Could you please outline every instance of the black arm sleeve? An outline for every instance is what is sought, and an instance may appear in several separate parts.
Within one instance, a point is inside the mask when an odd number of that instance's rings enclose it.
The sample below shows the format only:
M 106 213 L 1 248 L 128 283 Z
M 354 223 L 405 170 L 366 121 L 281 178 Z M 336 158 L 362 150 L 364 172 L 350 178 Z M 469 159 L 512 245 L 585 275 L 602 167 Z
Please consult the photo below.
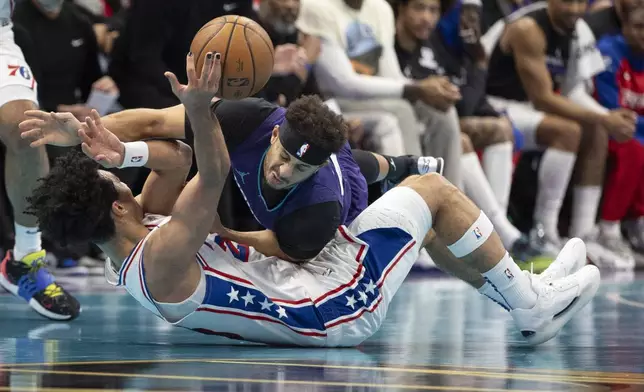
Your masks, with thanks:
M 229 153 L 233 152 L 235 148 L 251 135 L 278 106 L 264 100 L 256 98 L 248 98 L 240 100 L 220 100 L 214 103 L 211 107 L 220 123 Z M 187 143 L 192 147 L 194 142 L 194 137 L 190 122 L 186 114 L 185 119 L 185 138 Z
M 313 258 L 320 252 L 333 237 L 337 229 L 341 223 L 341 205 L 337 202 L 331 201 L 305 207 L 285 216 L 280 218 L 275 224 L 274 229 L 280 248 L 285 254 L 297 260 L 304 260 Z
M 467 68 L 467 84 L 460 89 L 462 99 L 455 105 L 460 118 L 463 117 L 472 116 L 480 103 L 481 98 L 485 95 L 487 71 L 471 63 Z

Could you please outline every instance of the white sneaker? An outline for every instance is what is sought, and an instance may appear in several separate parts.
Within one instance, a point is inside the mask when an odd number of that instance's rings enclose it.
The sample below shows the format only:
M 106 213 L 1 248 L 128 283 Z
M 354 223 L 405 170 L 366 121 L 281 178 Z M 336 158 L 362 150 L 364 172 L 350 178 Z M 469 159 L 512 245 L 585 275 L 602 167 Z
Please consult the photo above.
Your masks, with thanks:
M 573 238 L 568 240 L 564 247 L 547 269 L 540 274 L 537 275 L 542 282 L 549 284 L 558 279 L 563 278 L 580 270 L 586 263 L 586 247 L 584 242 L 579 238 Z
M 537 302 L 532 309 L 513 309 L 510 313 L 528 345 L 534 346 L 545 342 L 555 337 L 565 324 L 595 296 L 600 283 L 600 273 L 598 268 L 588 264 L 575 273 L 565 277 L 546 283 L 534 275 L 525 272 L 531 280 L 533 289 L 538 295 Z
M 603 238 L 598 228 L 594 228 L 592 232 L 585 236 L 584 240 L 586 244 L 587 252 L 587 256 L 590 261 L 597 266 L 602 269 L 632 270 L 635 265 L 634 257 L 629 253 L 622 250 L 617 251 L 619 245 L 612 242 L 608 244 L 607 239 Z
M 617 236 L 610 235 L 600 230 L 596 238 L 596 242 L 604 248 L 603 257 L 613 260 L 617 270 L 631 270 L 635 268 L 635 260 L 632 249 L 621 235 L 621 233 Z

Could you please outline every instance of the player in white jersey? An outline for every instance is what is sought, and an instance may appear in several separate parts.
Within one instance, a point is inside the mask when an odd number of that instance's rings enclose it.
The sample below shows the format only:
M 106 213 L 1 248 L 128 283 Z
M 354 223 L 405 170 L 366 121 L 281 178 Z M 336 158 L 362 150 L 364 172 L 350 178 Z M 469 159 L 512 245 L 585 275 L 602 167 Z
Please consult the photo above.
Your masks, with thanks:
M 85 156 L 77 153 L 63 157 L 35 191 L 30 205 L 44 232 L 59 243 L 93 241 L 110 257 L 106 265 L 107 280 L 124 287 L 145 308 L 174 325 L 205 333 L 271 344 L 314 346 L 355 346 L 374 334 L 383 322 L 392 299 L 418 257 L 419 250 L 427 245 L 446 270 L 461 276 L 509 311 L 528 344 L 538 344 L 552 338 L 568 320 L 592 299 L 599 285 L 599 270 L 590 265 L 572 273 L 579 261 L 585 262 L 585 247 L 580 239 L 572 239 L 549 269 L 539 276 L 522 272 L 507 253 L 488 218 L 467 198 L 437 173 L 408 179 L 366 209 L 347 227 L 343 226 L 317 257 L 304 263 L 293 263 L 264 255 L 210 233 L 217 224 L 217 205 L 231 164 L 219 123 L 208 107 L 217 90 L 221 73 L 219 56 L 207 55 L 201 77 L 197 79 L 192 55 L 187 58 L 188 85 L 182 85 L 169 73 L 172 89 L 184 105 L 194 131 L 198 174 L 184 187 L 191 160 L 190 150 L 184 143 L 155 140 L 124 144 L 103 126 L 95 110 L 79 132 Z M 98 168 L 97 161 L 104 167 L 119 167 L 143 160 L 152 171 L 138 197 L 114 175 Z
M 20 136 L 18 124 L 25 119 L 24 111 L 38 108 L 37 83 L 20 47 L 15 43 L 13 26 L 11 20 L 14 0 L 0 0 L 0 139 L 6 148 L 6 156 L 4 164 L 6 190 L 13 209 L 15 232 L 15 245 L 13 250 L 7 252 L 0 266 L 0 285 L 12 293 L 25 299 L 39 314 L 54 320 L 70 320 L 78 316 L 80 309 L 79 302 L 57 284 L 44 266 L 45 252 L 41 246 L 41 235 L 34 217 L 24 212 L 28 204 L 26 200 L 37 183 L 38 179 L 47 174 L 49 167 L 47 155 L 44 147 L 32 148 Z

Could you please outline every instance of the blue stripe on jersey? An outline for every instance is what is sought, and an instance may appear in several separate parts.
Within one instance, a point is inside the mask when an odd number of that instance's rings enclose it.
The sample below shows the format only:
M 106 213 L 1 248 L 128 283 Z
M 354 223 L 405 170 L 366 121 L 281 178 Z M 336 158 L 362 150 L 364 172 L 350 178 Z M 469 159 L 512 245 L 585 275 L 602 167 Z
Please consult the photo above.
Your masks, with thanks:
M 378 228 L 363 233 L 358 237 L 370 246 L 362 261 L 362 265 L 353 284 L 339 290 L 333 290 L 332 294 L 321 304 L 311 304 L 289 305 L 281 302 L 277 304 L 272 302 L 267 296 L 257 289 L 209 274 L 207 278 L 208 289 L 202 307 L 218 313 L 231 314 L 243 317 L 281 323 L 297 333 L 309 334 L 313 331 L 323 332 L 328 328 L 357 318 L 366 311 L 373 311 L 382 299 L 380 287 L 389 270 L 415 243 L 411 235 L 398 228 Z

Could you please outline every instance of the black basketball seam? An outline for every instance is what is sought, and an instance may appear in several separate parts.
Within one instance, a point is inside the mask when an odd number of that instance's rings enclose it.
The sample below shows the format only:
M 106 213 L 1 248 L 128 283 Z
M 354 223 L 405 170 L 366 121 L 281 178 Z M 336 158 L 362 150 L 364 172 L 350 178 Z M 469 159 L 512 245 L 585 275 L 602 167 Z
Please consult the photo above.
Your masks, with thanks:
M 254 92 L 254 89 L 256 81 L 256 71 L 254 58 L 252 45 L 251 44 L 247 35 L 247 29 L 247 25 L 244 25 L 244 37 L 246 41 L 248 50 L 249 50 L 251 62 L 253 69 L 253 81 L 251 87 L 250 92 L 251 96 Z M 249 30 L 253 30 L 249 29 L 248 30 Z
M 224 60 L 222 64 L 221 63 L 222 75 L 223 77 L 223 70 L 225 70 L 227 59 L 228 61 L 228 53 L 230 46 L 235 30 L 239 16 L 237 16 L 234 21 L 230 22 L 233 24 L 224 55 Z M 221 78 L 220 83 L 220 88 L 219 92 L 220 96 L 224 97 L 224 93 L 223 95 L 225 85 L 223 81 L 223 78 Z
M 211 35 L 205 43 L 200 50 L 200 52 L 195 56 L 197 62 L 203 52 L 203 51 L 208 45 L 216 36 L 226 25 L 226 23 L 222 23 L 222 27 L 212 34 Z M 193 56 L 195 55 L 193 52 Z
M 274 62 L 274 47 L 272 43 L 272 42 L 267 41 L 261 34 L 252 28 L 248 27 L 248 25 L 246 25 L 247 28 L 252 31 L 259 36 L 262 41 L 266 44 L 269 49 L 273 48 L 272 50 L 270 50 Z

